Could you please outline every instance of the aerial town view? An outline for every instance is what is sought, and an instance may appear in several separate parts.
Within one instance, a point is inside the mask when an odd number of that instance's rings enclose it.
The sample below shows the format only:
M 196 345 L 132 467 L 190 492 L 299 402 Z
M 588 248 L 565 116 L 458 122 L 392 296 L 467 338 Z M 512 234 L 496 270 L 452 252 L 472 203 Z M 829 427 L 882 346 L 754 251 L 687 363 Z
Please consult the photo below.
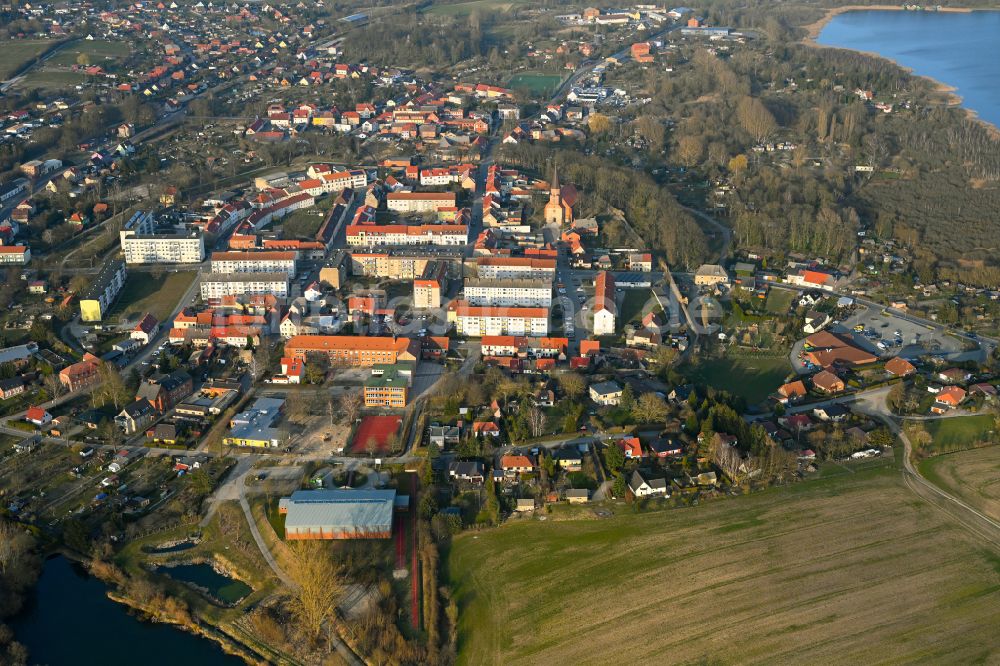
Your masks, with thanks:
M 1000 57 L 1000 8 L 976 1 L 931 6 L 817 2 L 587 5 L 575 0 L 89 0 L 0 3 L 0 666 L 678 664 L 1000 664 Z

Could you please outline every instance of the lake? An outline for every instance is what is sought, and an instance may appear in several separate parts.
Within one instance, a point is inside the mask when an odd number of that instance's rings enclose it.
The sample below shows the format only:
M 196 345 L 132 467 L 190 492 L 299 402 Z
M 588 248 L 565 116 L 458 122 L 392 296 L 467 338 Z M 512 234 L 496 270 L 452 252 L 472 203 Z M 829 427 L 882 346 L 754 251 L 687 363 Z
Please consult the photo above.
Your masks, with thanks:
M 913 70 L 914 74 L 929 77 L 954 88 L 963 100 L 963 106 L 977 113 L 980 118 L 1000 127 L 1000 59 L 995 48 L 1000 41 L 1000 11 L 979 11 L 967 13 L 909 11 L 863 10 L 846 12 L 835 16 L 825 25 L 816 41 L 820 44 L 877 53 Z
M 35 590 L 24 611 L 11 622 L 17 640 L 30 650 L 29 663 L 51 666 L 77 666 L 81 664 L 165 666 L 244 666 L 243 660 L 224 653 L 216 643 L 167 625 L 142 621 L 129 614 L 126 607 L 107 598 L 105 584 L 89 576 L 76 564 L 63 557 L 57 557 L 47 560 Z

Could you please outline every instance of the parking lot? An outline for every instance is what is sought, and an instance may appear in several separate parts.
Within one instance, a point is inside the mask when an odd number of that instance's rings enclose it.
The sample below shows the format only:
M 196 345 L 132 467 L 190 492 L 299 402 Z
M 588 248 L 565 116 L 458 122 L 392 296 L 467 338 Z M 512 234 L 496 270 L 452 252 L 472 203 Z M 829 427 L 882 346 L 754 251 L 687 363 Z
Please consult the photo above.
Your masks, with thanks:
M 918 323 L 895 315 L 883 309 L 859 306 L 851 316 L 838 324 L 830 327 L 830 331 L 836 333 L 852 333 L 855 342 L 859 347 L 883 357 L 899 355 L 905 358 L 914 358 L 928 353 L 948 357 L 967 351 L 960 340 L 947 334 L 946 330 Z
M 885 359 L 895 356 L 911 359 L 928 354 L 944 357 L 953 362 L 982 359 L 983 353 L 980 349 L 970 349 L 970 344 L 948 334 L 947 329 L 923 324 L 894 314 L 882 308 L 861 305 L 856 307 L 851 315 L 828 326 L 826 330 L 850 339 L 854 345 Z M 796 342 L 790 356 L 794 369 L 801 374 L 808 374 L 811 370 L 800 360 L 804 339 Z

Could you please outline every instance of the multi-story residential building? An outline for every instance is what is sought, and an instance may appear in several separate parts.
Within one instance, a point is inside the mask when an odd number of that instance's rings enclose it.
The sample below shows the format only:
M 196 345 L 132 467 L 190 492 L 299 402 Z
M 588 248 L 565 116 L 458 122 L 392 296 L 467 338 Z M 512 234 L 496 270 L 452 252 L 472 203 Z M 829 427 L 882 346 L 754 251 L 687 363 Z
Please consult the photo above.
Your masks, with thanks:
M 490 280 L 505 279 L 538 279 L 551 281 L 555 278 L 556 266 L 556 259 L 543 258 L 510 257 L 479 257 L 476 261 L 478 278 Z
M 390 249 L 380 252 L 352 252 L 350 256 L 350 273 L 355 276 L 378 277 L 397 280 L 413 280 L 422 277 L 429 263 L 443 258 L 438 254 L 422 254 L 414 250 L 399 250 Z
M 99 358 L 89 353 L 85 353 L 83 359 L 62 369 L 59 374 L 59 381 L 66 390 L 71 392 L 79 390 L 95 384 L 101 380 L 99 370 L 101 362 Z
M 452 192 L 390 192 L 386 197 L 387 210 L 410 213 L 414 212 L 421 213 L 435 213 L 439 208 L 456 207 L 456 195 Z
M 121 246 L 127 264 L 168 263 L 172 264 L 201 263 L 205 257 L 204 237 L 200 230 L 194 229 L 189 231 L 163 234 L 140 234 L 130 230 L 121 231 Z
M 442 293 L 447 291 L 447 284 L 448 262 L 437 260 L 428 262 L 420 278 L 413 280 L 413 294 L 414 308 L 422 309 L 440 308 Z
M 462 173 L 457 169 L 442 168 L 432 168 L 420 170 L 420 186 L 438 186 L 461 182 L 462 178 Z
M 252 251 L 246 252 L 230 251 L 228 252 L 213 252 L 211 258 L 211 268 L 213 273 L 270 273 L 283 272 L 290 276 L 296 273 L 297 251 Z
M 548 312 L 547 308 L 495 307 L 474 306 L 462 301 L 455 301 L 449 309 L 448 320 L 456 324 L 456 331 L 461 335 L 476 337 L 495 335 L 520 335 L 545 336 L 548 332 Z
M 25 265 L 29 263 L 31 258 L 31 252 L 29 247 L 25 246 L 0 246 L 0 265 Z
M 556 358 L 567 353 L 569 338 L 529 337 L 508 335 L 490 336 L 482 336 L 481 343 L 481 352 L 483 357 L 509 357 Z
M 318 174 L 315 178 L 299 181 L 298 185 L 305 192 L 313 196 L 342 191 L 348 188 L 364 190 L 368 184 L 368 179 L 365 171 L 361 169 L 323 174 Z
M 136 211 L 120 230 L 120 242 L 127 264 L 169 263 L 199 263 L 205 259 L 204 239 L 200 229 L 157 233 L 155 217 L 151 211 Z
M 285 345 L 285 353 L 287 357 L 305 359 L 314 354 L 326 354 L 333 365 L 344 365 L 362 367 L 370 367 L 377 364 L 394 364 L 400 361 L 417 361 L 420 356 L 420 344 L 418 340 L 403 337 L 397 338 L 365 336 L 299 335 L 291 338 Z
M 464 291 L 465 299 L 470 305 L 485 306 L 514 306 L 551 308 L 552 303 L 552 289 L 551 282 L 537 279 L 500 279 L 466 278 Z
M 85 322 L 100 322 L 116 298 L 124 285 L 127 275 L 125 264 L 122 260 L 115 260 L 106 264 L 86 289 L 80 296 L 80 310 L 81 320 Z
M 200 292 L 202 300 L 216 299 L 228 296 L 237 296 L 247 294 L 269 294 L 282 298 L 288 297 L 289 278 L 286 272 L 215 273 L 202 274 L 200 285 Z
M 346 231 L 348 245 L 355 247 L 390 246 L 425 245 L 451 246 L 464 245 L 468 242 L 468 226 L 464 225 L 431 224 L 427 225 L 348 225 Z

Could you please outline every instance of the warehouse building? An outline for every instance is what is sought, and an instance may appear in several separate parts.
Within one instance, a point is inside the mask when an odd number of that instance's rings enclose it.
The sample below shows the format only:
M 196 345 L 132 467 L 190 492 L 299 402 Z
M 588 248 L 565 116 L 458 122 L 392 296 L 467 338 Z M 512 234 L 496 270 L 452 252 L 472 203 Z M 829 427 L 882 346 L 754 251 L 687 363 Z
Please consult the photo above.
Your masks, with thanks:
M 298 490 L 287 498 L 281 498 L 278 512 L 285 515 L 285 537 L 289 540 L 322 539 L 357 539 L 390 538 L 396 497 L 395 490 Z

